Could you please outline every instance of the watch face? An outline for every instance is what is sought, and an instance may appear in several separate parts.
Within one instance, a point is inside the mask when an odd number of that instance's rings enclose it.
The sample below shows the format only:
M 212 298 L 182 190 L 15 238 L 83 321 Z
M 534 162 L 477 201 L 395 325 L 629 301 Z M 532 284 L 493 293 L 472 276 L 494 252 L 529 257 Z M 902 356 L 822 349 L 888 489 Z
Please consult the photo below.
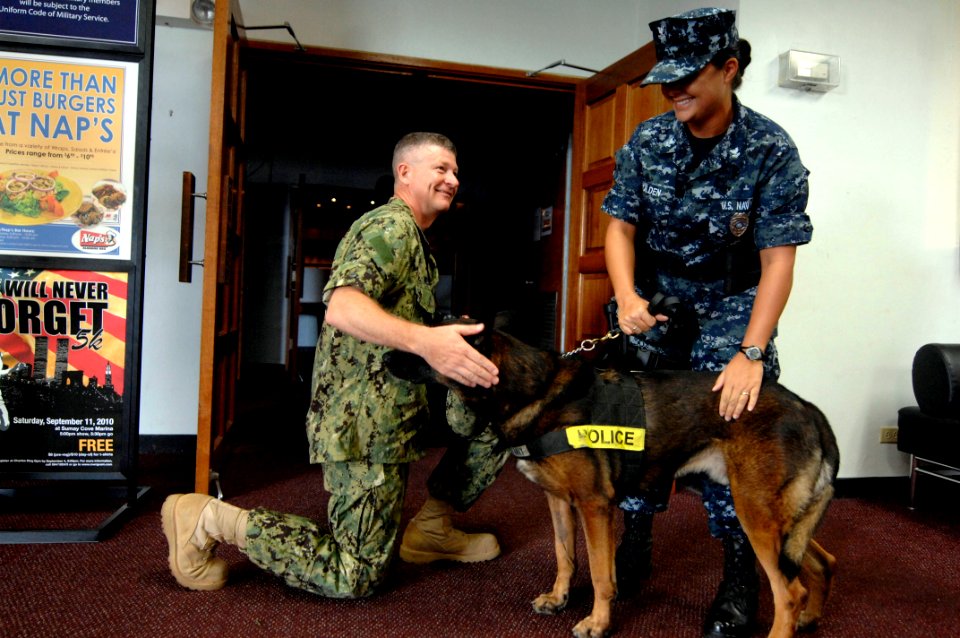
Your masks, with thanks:
M 750 346 L 748 347 L 742 348 L 742 351 L 749 360 L 756 361 L 761 360 L 763 356 L 763 353 L 758 346 Z

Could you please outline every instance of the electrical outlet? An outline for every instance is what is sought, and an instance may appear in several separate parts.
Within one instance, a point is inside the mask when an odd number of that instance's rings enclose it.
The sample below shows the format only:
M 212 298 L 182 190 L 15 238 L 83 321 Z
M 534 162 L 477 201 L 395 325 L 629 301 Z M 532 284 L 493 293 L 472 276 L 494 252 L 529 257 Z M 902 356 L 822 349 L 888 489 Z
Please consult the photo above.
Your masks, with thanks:
M 880 430 L 880 444 L 896 444 L 898 440 L 898 427 L 882 427 Z

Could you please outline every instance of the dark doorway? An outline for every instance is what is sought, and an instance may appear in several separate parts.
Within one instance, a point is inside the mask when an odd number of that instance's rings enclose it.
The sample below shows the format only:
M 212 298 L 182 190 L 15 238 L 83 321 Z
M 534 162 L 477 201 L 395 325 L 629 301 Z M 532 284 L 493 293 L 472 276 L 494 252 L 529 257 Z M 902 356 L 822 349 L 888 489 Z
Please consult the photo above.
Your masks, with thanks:
M 269 228 L 281 229 L 289 190 L 302 180 L 299 196 L 304 197 L 304 221 L 317 241 L 304 243 L 304 260 L 320 263 L 331 258 L 337 241 L 352 220 L 384 201 L 392 190 L 390 161 L 394 144 L 407 131 L 428 130 L 444 133 L 457 144 L 461 186 L 454 209 L 435 222 L 429 233 L 444 283 L 439 293 L 448 312 L 487 318 L 497 316 L 522 338 L 547 345 L 555 343 L 556 308 L 562 288 L 563 222 L 567 156 L 573 122 L 574 84 L 536 87 L 520 81 L 456 77 L 447 71 L 380 65 L 373 68 L 328 58 L 253 49 L 244 51 L 248 99 L 245 115 L 247 166 L 247 215 L 266 221 Z M 247 303 L 263 303 L 257 288 L 275 292 L 286 263 L 256 264 L 264 255 L 248 248 L 245 275 Z M 262 335 L 281 326 L 252 325 L 245 311 L 245 335 Z M 553 234 L 542 233 L 540 209 L 553 209 Z M 256 243 L 265 246 L 271 241 L 258 229 Z M 249 316 L 266 317 L 261 311 Z

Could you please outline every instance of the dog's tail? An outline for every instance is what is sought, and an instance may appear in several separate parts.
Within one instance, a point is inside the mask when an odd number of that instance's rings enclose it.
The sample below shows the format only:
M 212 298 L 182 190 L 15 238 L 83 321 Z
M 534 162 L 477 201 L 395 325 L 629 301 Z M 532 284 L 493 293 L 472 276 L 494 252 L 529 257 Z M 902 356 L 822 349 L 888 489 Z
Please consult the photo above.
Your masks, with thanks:
M 809 416 L 809 422 L 816 427 L 819 443 L 815 448 L 819 450 L 796 475 L 786 491 L 787 497 L 795 499 L 796 506 L 793 524 L 785 530 L 785 536 L 782 540 L 779 562 L 780 569 L 789 580 L 799 575 L 804 556 L 834 494 L 834 484 L 838 471 L 840 456 L 835 436 L 825 416 L 817 407 L 801 399 Z

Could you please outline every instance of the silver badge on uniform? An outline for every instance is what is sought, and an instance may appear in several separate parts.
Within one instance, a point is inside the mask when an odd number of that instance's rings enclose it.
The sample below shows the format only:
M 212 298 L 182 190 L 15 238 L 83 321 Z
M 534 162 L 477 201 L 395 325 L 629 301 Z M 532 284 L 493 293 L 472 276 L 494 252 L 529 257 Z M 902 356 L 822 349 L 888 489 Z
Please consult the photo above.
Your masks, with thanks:
M 733 214 L 730 220 L 729 225 L 730 232 L 736 237 L 742 236 L 748 230 L 750 218 L 748 214 L 741 212 Z

